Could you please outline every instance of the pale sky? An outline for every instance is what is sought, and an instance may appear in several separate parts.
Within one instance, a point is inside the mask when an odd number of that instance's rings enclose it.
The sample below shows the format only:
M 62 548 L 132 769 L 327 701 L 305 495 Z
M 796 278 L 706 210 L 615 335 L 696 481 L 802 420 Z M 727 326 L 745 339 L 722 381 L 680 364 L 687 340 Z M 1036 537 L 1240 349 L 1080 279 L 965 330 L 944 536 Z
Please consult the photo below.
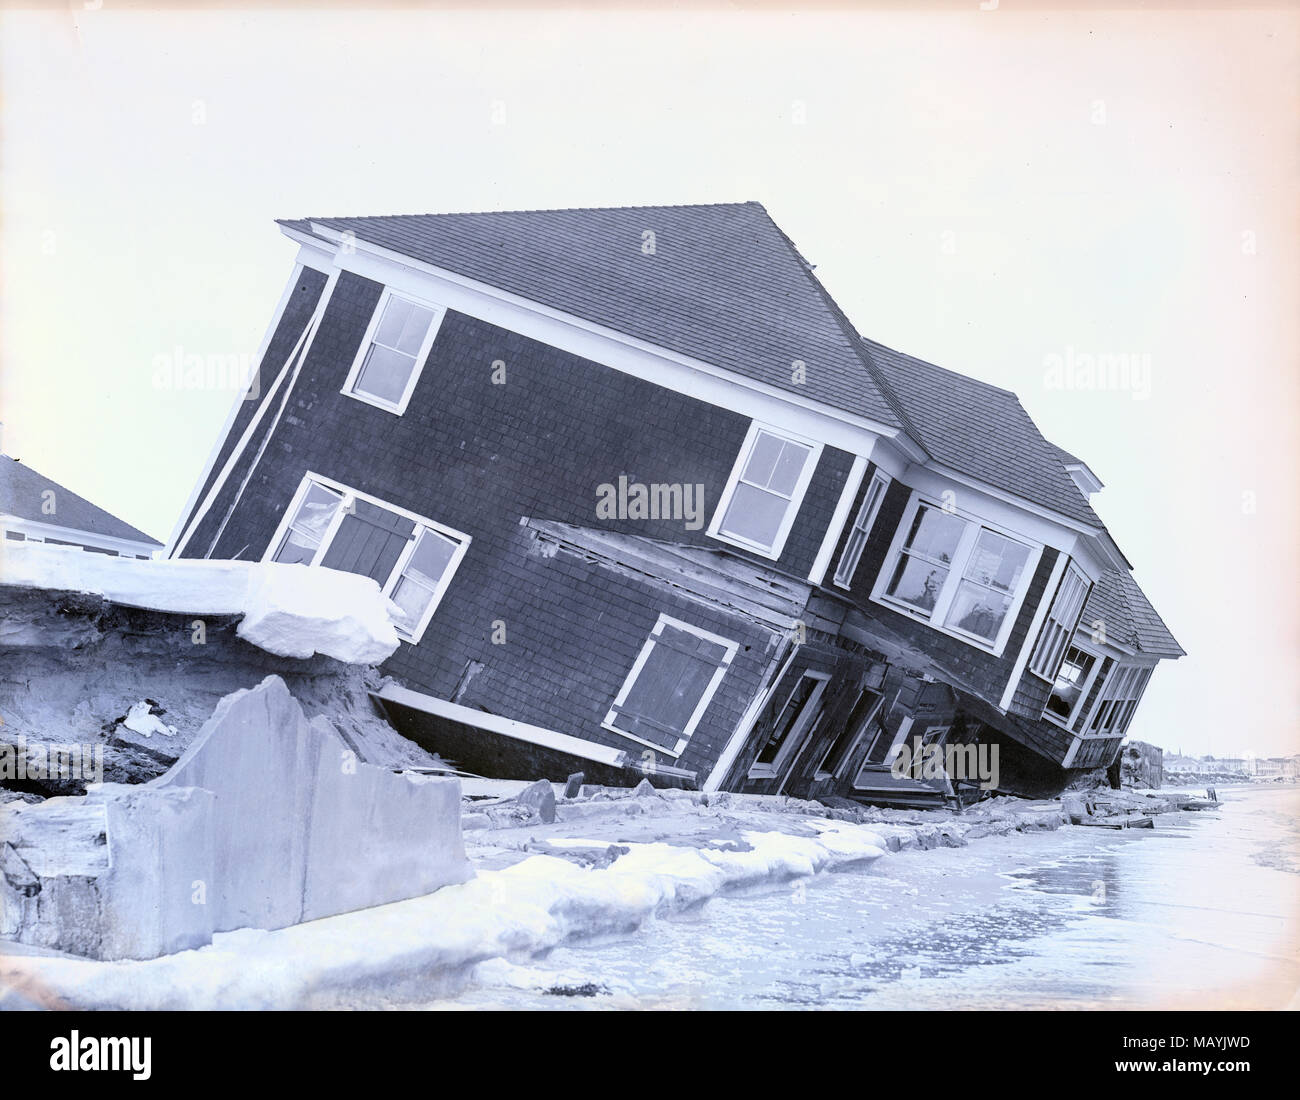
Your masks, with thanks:
M 1107 487 L 1092 501 L 1135 566 L 1135 575 L 1190 655 L 1160 667 L 1129 734 L 1186 752 L 1298 752 L 1298 554 L 1297 96 L 1300 20 L 1295 12 L 1091 12 L 957 5 L 944 12 L 700 13 L 129 12 L 101 9 L 0 13 L 0 279 L 0 402 L 4 450 L 165 541 L 230 409 L 230 391 L 158 389 L 153 380 L 160 356 L 253 354 L 290 271 L 295 249 L 271 224 L 274 217 L 761 200 L 860 329 L 872 338 L 1015 391 L 1047 436 L 1088 461 Z M 1082 391 L 1051 384 L 1049 365 L 1095 354 L 1128 355 L 1150 384 Z

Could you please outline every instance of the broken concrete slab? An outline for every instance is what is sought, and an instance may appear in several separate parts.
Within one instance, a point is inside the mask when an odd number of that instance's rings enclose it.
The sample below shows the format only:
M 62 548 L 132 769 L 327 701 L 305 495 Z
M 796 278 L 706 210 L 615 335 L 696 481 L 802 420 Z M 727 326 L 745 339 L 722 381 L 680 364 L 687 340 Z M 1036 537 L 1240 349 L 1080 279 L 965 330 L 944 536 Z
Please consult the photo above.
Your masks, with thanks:
M 271 675 L 256 687 L 225 697 L 176 765 L 161 778 L 142 785 L 95 785 L 84 798 L 61 797 L 34 804 L 13 802 L 0 806 L 0 838 L 22 862 L 7 858 L 0 879 L 0 935 L 20 942 L 103 959 L 146 958 L 209 943 L 213 933 L 247 927 L 273 929 L 350 910 L 411 898 L 472 877 L 460 836 L 460 783 L 453 778 L 408 774 L 364 764 L 321 716 L 309 722 L 281 679 Z
M 541 821 L 548 824 L 554 822 L 556 818 L 556 800 L 552 784 L 546 780 L 539 780 L 527 787 L 516 796 L 516 800 L 519 804 L 533 808 L 537 813 Z

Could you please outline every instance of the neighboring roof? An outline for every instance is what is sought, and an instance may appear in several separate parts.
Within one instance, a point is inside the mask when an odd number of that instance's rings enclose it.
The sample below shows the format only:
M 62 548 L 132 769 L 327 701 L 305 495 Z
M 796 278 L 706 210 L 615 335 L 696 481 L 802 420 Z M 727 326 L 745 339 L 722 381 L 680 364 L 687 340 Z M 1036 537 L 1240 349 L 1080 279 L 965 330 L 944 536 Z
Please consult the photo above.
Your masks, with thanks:
M 0 455 L 0 513 L 53 526 L 109 537 L 161 546 L 158 541 L 75 493 L 7 455 Z M 53 489 L 56 512 L 52 515 L 42 512 L 43 493 Z
M 1089 525 L 1104 526 L 1063 464 L 1058 448 L 1044 438 L 1014 393 L 931 364 L 863 337 L 862 342 L 887 385 L 899 398 L 914 436 L 935 460 L 1012 494 Z
M 1178 658 L 1185 653 L 1129 572 L 1109 569 L 1095 583 L 1085 604 L 1079 629 L 1089 630 L 1099 618 L 1104 624 L 1107 638 L 1148 655 L 1166 658 Z
M 356 238 L 780 389 L 813 399 L 895 429 L 903 426 L 844 319 L 797 252 L 759 203 L 725 204 L 280 220 L 283 227 L 310 234 L 312 222 Z M 793 381 L 793 363 L 806 363 L 806 382 Z M 654 233 L 654 254 L 643 254 L 643 233 Z

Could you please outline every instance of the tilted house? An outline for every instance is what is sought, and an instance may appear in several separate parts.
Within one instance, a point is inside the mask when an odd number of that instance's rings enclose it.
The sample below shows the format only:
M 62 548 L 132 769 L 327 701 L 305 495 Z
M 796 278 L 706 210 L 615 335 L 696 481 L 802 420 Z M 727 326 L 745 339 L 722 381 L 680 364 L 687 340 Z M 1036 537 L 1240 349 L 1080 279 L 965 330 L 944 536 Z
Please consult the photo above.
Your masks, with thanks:
M 396 682 L 382 693 L 391 717 L 412 735 L 475 773 L 625 781 L 636 774 L 713 789 L 902 801 L 931 797 L 947 780 L 890 773 L 905 743 L 997 745 L 1003 790 L 1059 789 L 1072 770 L 1110 765 L 1155 664 L 1182 652 L 1130 577 L 1129 566 L 1087 500 L 1100 484 L 1085 465 L 1046 441 L 1012 394 L 862 340 L 761 205 L 748 204 L 296 220 L 279 225 L 301 248 L 262 355 L 260 384 L 238 403 L 170 543 L 171 555 L 278 559 L 368 573 L 404 611 L 406 643 L 384 668 Z

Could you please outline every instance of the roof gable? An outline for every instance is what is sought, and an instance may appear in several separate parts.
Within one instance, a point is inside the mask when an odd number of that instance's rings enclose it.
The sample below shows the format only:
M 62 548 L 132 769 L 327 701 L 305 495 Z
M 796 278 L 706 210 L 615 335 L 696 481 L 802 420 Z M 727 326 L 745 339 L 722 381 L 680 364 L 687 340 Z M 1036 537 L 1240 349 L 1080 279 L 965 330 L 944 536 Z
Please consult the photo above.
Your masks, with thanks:
M 306 232 L 312 222 L 483 283 L 751 379 L 869 419 L 892 429 L 902 425 L 855 339 L 805 263 L 759 203 L 308 219 L 279 223 Z M 795 362 L 806 364 L 804 382 L 794 381 Z
M 937 366 L 864 338 L 863 343 L 884 381 L 899 398 L 910 430 L 933 459 L 1014 495 L 1091 526 L 1104 526 L 1065 468 L 1059 449 L 1044 438 L 1014 393 Z
M 1129 572 L 1109 569 L 1094 584 L 1085 604 L 1080 625 L 1080 629 L 1091 629 L 1098 620 L 1102 621 L 1108 639 L 1145 654 L 1162 658 L 1178 658 L 1185 653 Z
M 108 537 L 162 546 L 158 541 L 75 493 L 7 455 L 0 455 L 0 513 L 31 521 Z M 42 512 L 43 493 L 53 490 L 56 512 L 52 515 Z

